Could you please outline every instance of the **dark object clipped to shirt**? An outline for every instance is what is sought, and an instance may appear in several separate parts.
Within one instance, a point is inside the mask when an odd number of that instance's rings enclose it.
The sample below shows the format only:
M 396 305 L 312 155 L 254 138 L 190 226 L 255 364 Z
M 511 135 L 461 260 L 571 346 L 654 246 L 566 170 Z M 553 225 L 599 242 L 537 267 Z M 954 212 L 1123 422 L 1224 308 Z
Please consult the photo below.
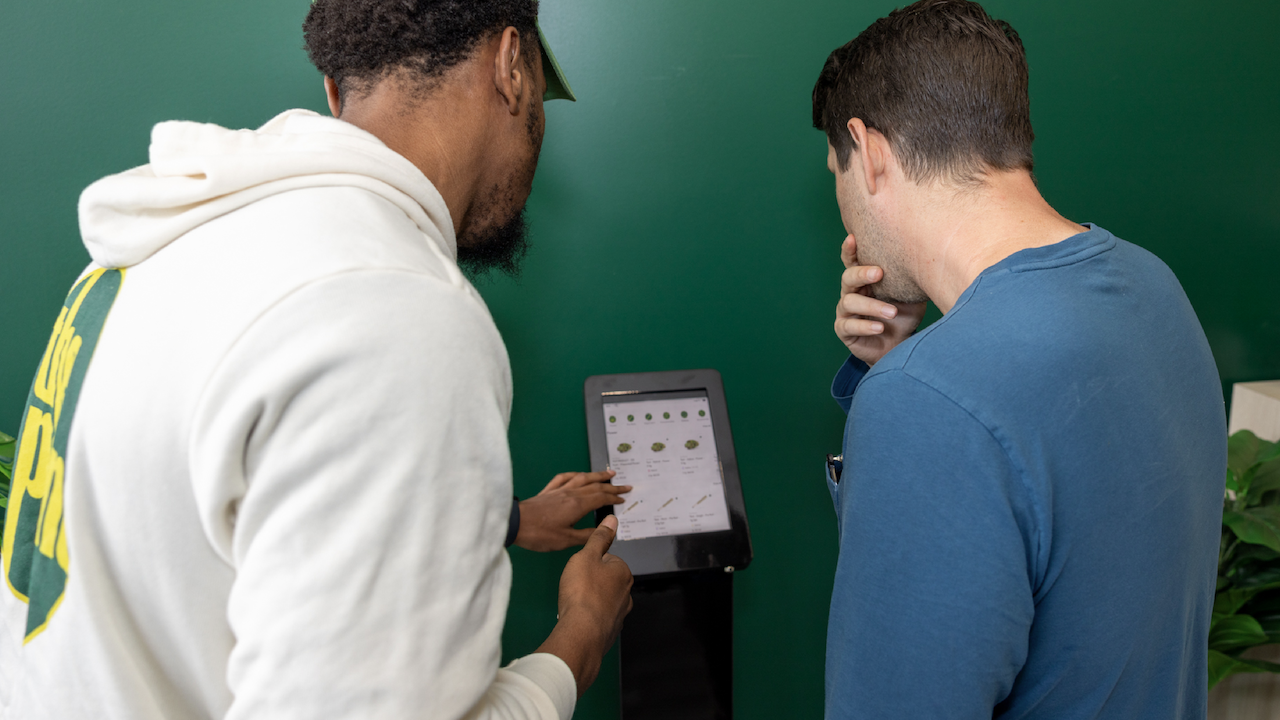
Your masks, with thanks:
M 871 369 L 851 357 L 834 380 L 833 394 L 847 413 L 841 482 L 826 478 L 839 516 L 840 548 L 828 628 L 826 691 L 827 718 L 1097 718 L 1101 720 L 1203 719 L 1207 708 L 1207 635 L 1213 598 L 1226 458 L 1224 405 L 1213 357 L 1193 310 L 1172 272 L 1153 255 L 1097 227 L 1057 244 L 1018 252 L 983 272 L 944 317 L 887 354 Z
M 827 477 L 830 482 L 834 484 L 838 484 L 843 472 L 843 455 L 836 455 L 828 454 L 826 462 L 827 473 Z

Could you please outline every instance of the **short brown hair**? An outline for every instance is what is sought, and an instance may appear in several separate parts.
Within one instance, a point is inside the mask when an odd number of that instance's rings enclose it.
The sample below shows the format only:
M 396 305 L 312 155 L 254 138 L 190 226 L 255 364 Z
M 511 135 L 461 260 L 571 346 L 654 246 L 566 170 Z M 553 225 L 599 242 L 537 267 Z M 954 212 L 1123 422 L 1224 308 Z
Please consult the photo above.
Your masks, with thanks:
M 813 126 L 826 132 L 843 172 L 855 147 L 846 123 L 856 117 L 888 139 L 908 178 L 917 183 L 940 179 L 972 184 L 984 170 L 1033 169 L 1028 83 L 1029 76 L 1024 47 L 1018 35 L 1008 23 L 992 19 L 979 4 L 966 0 L 921 0 L 874 22 L 852 41 L 830 53 L 813 90 Z

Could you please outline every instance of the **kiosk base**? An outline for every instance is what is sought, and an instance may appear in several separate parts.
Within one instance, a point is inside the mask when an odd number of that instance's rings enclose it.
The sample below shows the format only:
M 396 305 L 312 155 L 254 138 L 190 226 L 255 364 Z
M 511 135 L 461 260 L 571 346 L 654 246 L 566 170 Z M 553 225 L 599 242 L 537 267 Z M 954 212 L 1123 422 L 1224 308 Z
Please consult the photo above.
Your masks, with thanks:
M 732 574 L 718 570 L 636 579 L 632 591 L 634 605 L 623 626 L 620 641 L 621 720 L 732 720 L 732 629 L 733 591 Z

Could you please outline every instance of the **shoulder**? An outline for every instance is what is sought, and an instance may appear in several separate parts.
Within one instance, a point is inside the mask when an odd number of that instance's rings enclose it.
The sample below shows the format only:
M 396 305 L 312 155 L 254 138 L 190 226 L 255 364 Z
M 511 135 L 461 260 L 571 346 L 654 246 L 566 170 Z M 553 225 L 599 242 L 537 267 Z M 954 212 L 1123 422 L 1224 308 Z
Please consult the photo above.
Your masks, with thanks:
M 442 425 L 449 416 L 462 423 L 462 408 L 479 409 L 501 425 L 508 416 L 512 389 L 508 357 L 502 339 L 482 303 L 469 292 L 404 271 L 364 270 L 331 275 L 299 287 L 243 327 L 203 382 L 196 407 L 195 437 L 224 426 L 232 429 L 212 436 L 237 438 L 272 427 L 275 421 L 301 409 L 317 423 L 345 423 L 352 432 L 366 424 L 400 424 L 417 432 Z
M 203 224 L 131 269 L 112 322 L 140 324 L 140 331 L 160 323 L 170 327 L 171 334 L 190 338 L 184 345 L 199 346 L 204 357 L 214 357 L 256 327 L 281 325 L 307 326 L 319 336 L 333 336 L 341 318 L 363 319 L 361 326 L 346 331 L 366 333 L 388 328 L 392 319 L 414 320 L 405 330 L 414 334 L 434 326 L 481 326 L 489 332 L 493 325 L 482 300 L 457 267 L 440 237 L 429 235 L 400 209 L 375 193 L 352 187 L 318 187 L 275 194 Z
M 364 188 L 347 186 L 301 188 L 267 197 L 217 219 L 192 232 L 187 244 L 208 244 L 206 254 L 237 255 L 251 261 L 245 265 L 269 267 L 280 279 L 312 277 L 334 272 L 361 269 L 394 269 L 422 273 L 456 286 L 466 283 L 457 267 L 454 248 L 439 229 L 418 222 L 387 197 Z
M 387 364 L 397 356 L 411 367 L 431 360 L 478 355 L 473 359 L 505 357 L 503 342 L 480 296 L 469 284 L 457 286 L 425 274 L 402 269 L 363 268 L 328 274 L 297 286 L 266 309 L 248 325 L 238 344 L 262 344 L 261 352 L 274 352 L 276 348 L 303 361 L 308 353 L 299 349 L 311 344 L 315 353 L 362 359 L 366 362 Z
M 1065 379 L 1098 375 L 1122 359 L 1137 361 L 1151 354 L 1140 340 L 1151 333 L 1151 321 L 1160 317 L 1165 335 L 1172 333 L 1190 349 L 1200 332 L 1184 293 L 1170 269 L 1151 253 L 1095 227 L 1088 241 L 1023 251 L 981 274 L 948 313 L 886 356 L 863 382 L 896 369 L 937 390 L 993 427 L 1010 422 L 1020 423 L 1035 412 L 1035 402 L 1058 392 Z
M 973 432 L 990 434 L 990 430 L 963 395 L 954 391 L 952 384 L 936 377 L 923 377 L 915 371 L 919 363 L 902 363 L 885 368 L 879 362 L 858 386 L 853 398 L 850 414 L 851 423 L 856 414 L 866 420 L 873 417 L 876 425 L 901 429 L 924 428 L 943 420 L 952 424 L 961 423 L 971 426 Z

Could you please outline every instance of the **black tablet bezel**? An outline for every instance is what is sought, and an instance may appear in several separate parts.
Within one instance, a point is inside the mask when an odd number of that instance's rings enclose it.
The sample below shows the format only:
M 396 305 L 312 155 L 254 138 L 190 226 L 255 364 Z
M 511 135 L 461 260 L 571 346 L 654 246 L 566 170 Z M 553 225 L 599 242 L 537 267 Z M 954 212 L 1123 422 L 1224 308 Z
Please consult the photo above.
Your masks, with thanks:
M 690 370 L 590 376 L 584 383 L 585 411 L 591 466 L 594 471 L 606 470 L 609 462 L 603 405 L 606 400 L 628 395 L 689 391 L 706 392 L 712 417 L 712 425 L 731 525 L 730 529 L 723 531 L 646 538 L 628 541 L 616 540 L 610 551 L 627 562 L 636 576 L 720 568 L 730 571 L 745 568 L 753 557 L 746 513 L 722 379 L 718 371 L 711 369 Z M 614 511 L 611 505 L 597 511 L 597 522 Z

